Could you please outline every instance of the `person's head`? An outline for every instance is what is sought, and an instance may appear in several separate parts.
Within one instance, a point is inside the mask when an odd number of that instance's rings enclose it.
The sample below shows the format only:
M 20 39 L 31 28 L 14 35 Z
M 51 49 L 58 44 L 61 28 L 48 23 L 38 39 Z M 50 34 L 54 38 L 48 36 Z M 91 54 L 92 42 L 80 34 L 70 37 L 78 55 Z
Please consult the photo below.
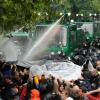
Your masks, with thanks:
M 97 75 L 97 71 L 98 70 L 95 69 L 91 70 L 91 74 L 92 76 L 96 76 Z
M 19 77 L 19 73 L 17 72 L 15 72 L 15 76 L 13 76 L 17 79 L 21 78 Z
M 80 97 L 82 94 L 82 90 L 76 85 L 72 87 L 74 88 L 71 89 L 71 93 L 72 97 Z
M 12 80 L 10 76 L 7 76 L 3 79 L 5 79 L 5 82 L 9 84 Z
M 69 95 L 68 91 L 64 90 L 63 89 L 62 93 L 60 93 L 61 98 L 62 100 L 66 100 L 67 99 Z
M 27 68 L 23 68 L 25 69 L 23 71 L 24 75 L 28 75 L 29 72 Z
M 15 72 L 16 70 L 16 66 L 13 66 L 12 64 L 12 71 Z
M 41 75 L 41 80 L 45 80 L 45 75 Z
M 100 60 L 99 60 L 97 61 L 96 62 L 96 66 L 97 72 L 100 76 Z
M 62 92 L 63 92 L 65 88 L 63 84 L 60 84 L 58 88 L 59 91 Z
M 32 89 L 31 92 L 31 98 L 40 98 L 40 92 L 36 89 Z
M 96 60 L 96 65 L 99 66 L 100 66 L 100 60 L 98 60 L 97 62 Z
M 84 79 L 88 79 L 92 76 L 91 75 L 90 71 L 83 71 L 81 74 Z
M 61 100 L 61 98 L 58 94 L 54 93 L 49 93 L 45 95 L 42 100 Z

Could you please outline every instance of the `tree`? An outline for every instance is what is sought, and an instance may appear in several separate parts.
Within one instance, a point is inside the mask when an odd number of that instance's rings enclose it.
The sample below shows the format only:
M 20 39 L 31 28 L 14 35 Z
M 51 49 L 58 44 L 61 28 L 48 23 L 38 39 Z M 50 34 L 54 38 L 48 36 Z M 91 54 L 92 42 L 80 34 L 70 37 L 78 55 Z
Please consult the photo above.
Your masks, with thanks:
M 79 13 L 79 14 L 83 13 L 85 15 L 83 16 L 85 19 L 89 18 L 89 13 L 100 13 L 100 4 L 99 6 L 100 0 L 0 0 L 0 29 L 4 30 L 3 32 L 4 34 L 4 31 L 8 31 L 15 30 L 16 26 L 18 28 L 24 26 L 31 30 L 35 24 L 36 25 L 38 23 L 42 22 L 42 23 L 47 21 L 56 20 L 60 17 L 60 13 L 66 13 L 71 12 L 71 18 L 75 19 L 76 18 L 76 14 Z
M 12 30 L 14 25 L 15 27 L 16 25 L 19 26 L 19 27 L 24 25 L 30 21 L 32 15 L 33 9 L 33 2 L 30 0 L 26 1 L 28 0 L 15 0 L 17 1 L 13 0 L 5 0 L 1 2 L 0 5 L 1 14 L 0 18 L 1 26 L 4 30 L 9 31 L 7 30 Z
M 92 4 L 92 7 L 95 12 L 100 13 L 100 0 L 91 0 Z

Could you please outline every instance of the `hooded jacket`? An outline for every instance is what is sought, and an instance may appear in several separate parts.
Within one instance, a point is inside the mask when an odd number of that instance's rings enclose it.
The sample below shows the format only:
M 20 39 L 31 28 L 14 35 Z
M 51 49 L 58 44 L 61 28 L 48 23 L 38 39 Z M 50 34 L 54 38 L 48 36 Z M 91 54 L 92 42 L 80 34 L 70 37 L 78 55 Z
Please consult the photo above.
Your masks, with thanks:
M 31 91 L 31 96 L 30 100 L 41 100 L 40 97 L 40 92 L 38 90 L 34 89 L 32 90 Z

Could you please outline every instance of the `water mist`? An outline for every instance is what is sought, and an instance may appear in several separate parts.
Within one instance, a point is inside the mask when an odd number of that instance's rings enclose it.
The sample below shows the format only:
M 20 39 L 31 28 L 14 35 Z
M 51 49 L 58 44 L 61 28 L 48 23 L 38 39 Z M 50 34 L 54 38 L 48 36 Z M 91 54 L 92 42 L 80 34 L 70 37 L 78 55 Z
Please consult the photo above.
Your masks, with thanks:
M 40 53 L 44 53 L 43 52 L 46 48 L 51 42 L 51 40 L 52 42 L 54 38 L 59 31 L 60 30 L 60 26 L 59 23 L 63 16 L 62 17 L 49 27 L 47 31 L 45 32 L 44 33 L 36 42 L 33 46 L 28 52 L 29 53 L 26 53 L 25 57 L 24 55 L 24 60 L 27 61 L 31 61 L 37 58 L 42 54 Z
M 0 40 L 0 52 L 1 50 L 4 54 L 6 62 L 8 62 L 17 61 L 18 53 L 17 48 L 13 42 L 13 41 L 8 38 L 4 38 Z

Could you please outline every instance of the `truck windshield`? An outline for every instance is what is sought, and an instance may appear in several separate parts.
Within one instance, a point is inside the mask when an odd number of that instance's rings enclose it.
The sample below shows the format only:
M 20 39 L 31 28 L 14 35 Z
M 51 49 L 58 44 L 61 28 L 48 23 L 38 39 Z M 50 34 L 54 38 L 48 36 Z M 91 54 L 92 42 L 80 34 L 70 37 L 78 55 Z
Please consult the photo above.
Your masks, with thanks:
M 65 46 L 67 42 L 67 28 L 63 26 L 62 25 L 59 31 L 52 42 L 51 45 L 57 45 L 61 44 L 61 45 Z M 35 35 L 37 40 L 39 37 L 40 37 L 47 31 L 48 27 L 52 26 L 50 25 L 37 25 L 36 28 Z

